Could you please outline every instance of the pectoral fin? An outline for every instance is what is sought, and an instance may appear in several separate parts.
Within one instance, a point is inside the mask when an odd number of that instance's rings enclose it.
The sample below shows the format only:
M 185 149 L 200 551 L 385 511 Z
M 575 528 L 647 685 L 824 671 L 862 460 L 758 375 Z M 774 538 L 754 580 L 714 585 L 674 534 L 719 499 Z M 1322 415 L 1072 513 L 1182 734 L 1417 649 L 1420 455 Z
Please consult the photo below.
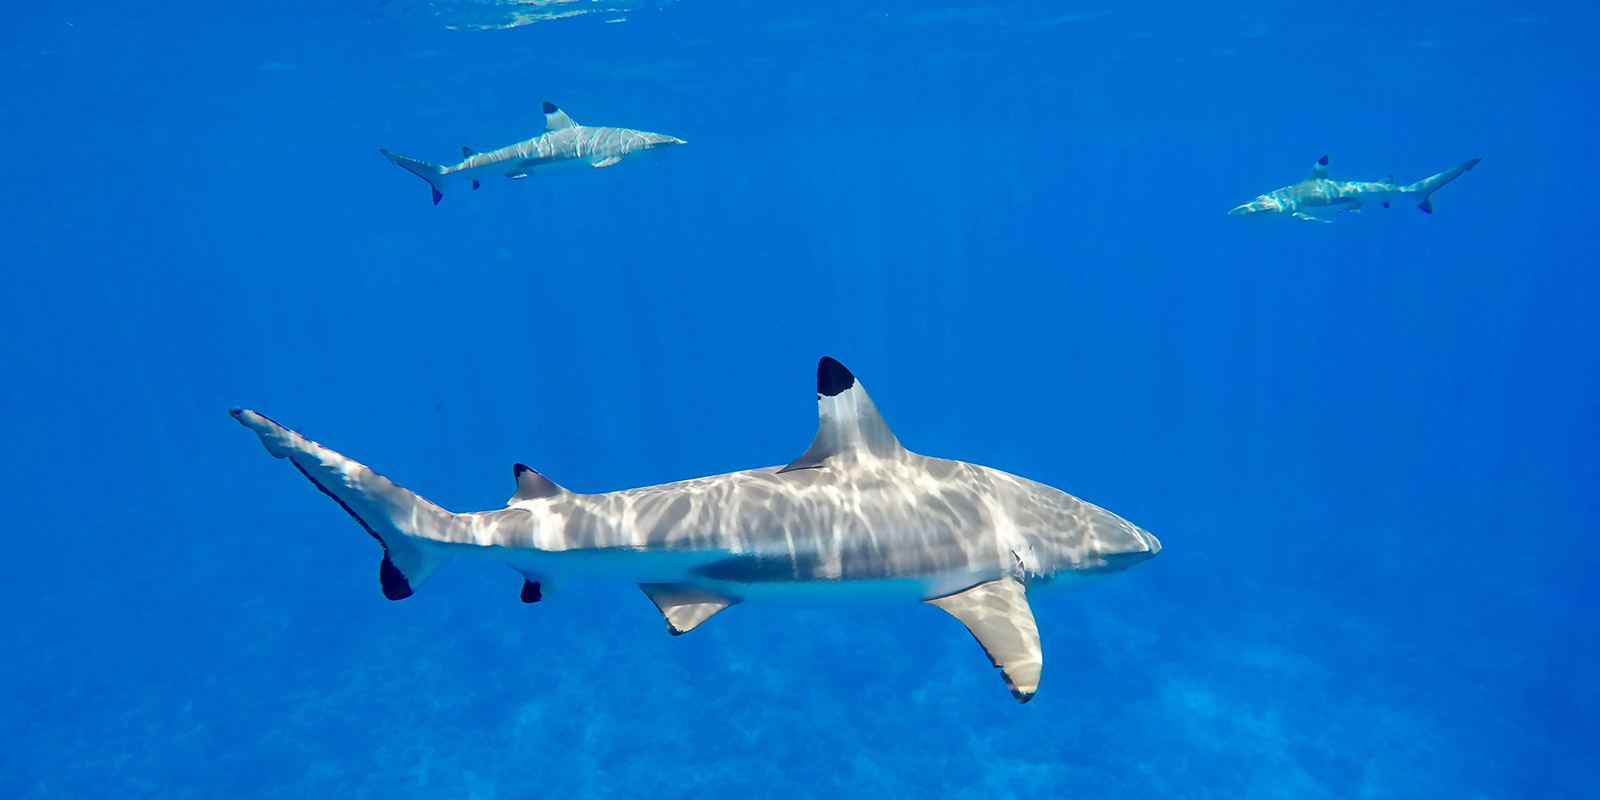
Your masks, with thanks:
M 722 610 L 739 601 L 685 584 L 637 584 L 659 609 L 672 635 L 680 635 L 689 631 Z
M 944 610 L 964 623 L 989 656 L 994 666 L 1000 669 L 1013 696 L 1021 703 L 1027 703 L 1036 692 L 1042 667 L 1042 652 L 1037 627 L 1021 583 L 1008 577 L 979 585 L 951 595 L 926 601 Z
M 610 156 L 597 161 L 591 162 L 592 166 L 597 168 L 606 167 L 616 164 L 621 161 L 621 156 Z

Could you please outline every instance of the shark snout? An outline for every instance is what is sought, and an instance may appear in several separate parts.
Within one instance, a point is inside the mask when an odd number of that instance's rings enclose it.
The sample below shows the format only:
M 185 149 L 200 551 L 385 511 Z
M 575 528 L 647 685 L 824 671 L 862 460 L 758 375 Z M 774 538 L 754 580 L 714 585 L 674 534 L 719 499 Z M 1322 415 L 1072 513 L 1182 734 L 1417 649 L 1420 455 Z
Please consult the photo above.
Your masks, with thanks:
M 645 149 L 656 149 L 679 145 L 687 144 L 686 141 L 672 136 L 657 134 L 650 134 L 645 143 Z
M 1084 571 L 1096 574 L 1112 574 L 1124 571 L 1155 557 L 1161 551 L 1161 544 L 1156 537 L 1141 529 L 1134 528 L 1126 544 L 1119 542 L 1119 549 L 1109 552 L 1103 551 L 1098 554 L 1099 563 L 1092 568 Z
M 1146 545 L 1146 559 L 1152 558 L 1160 552 L 1161 548 L 1161 543 L 1155 536 L 1139 528 L 1138 532 L 1145 541 Z
M 1261 196 L 1250 202 L 1238 206 L 1227 212 L 1232 216 L 1237 216 L 1261 213 L 1275 213 L 1280 212 L 1284 209 L 1276 199 L 1265 196 Z

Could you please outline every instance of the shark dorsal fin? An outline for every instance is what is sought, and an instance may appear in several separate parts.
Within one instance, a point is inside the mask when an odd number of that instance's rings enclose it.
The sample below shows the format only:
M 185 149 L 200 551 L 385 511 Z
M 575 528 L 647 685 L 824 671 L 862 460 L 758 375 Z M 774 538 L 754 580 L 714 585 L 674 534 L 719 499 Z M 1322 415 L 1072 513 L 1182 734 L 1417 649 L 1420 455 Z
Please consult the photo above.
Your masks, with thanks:
M 553 497 L 568 493 L 565 489 L 526 465 L 518 463 L 513 468 L 517 486 L 516 492 L 508 503 L 508 505 L 530 500 Z
M 545 132 L 557 131 L 577 125 L 567 114 L 551 102 L 544 101 L 541 108 L 546 116 Z
M 1313 166 L 1307 176 L 1306 180 L 1321 180 L 1329 178 L 1329 169 L 1330 159 L 1328 155 L 1323 155 Z
M 463 145 L 461 148 L 463 159 L 469 159 L 476 154 L 476 151 L 471 148 Z
M 1397 183 L 1395 175 L 1392 173 L 1382 179 L 1379 183 L 1389 186 L 1395 186 Z
M 849 370 L 832 358 L 824 356 L 819 362 L 817 374 L 819 421 L 817 432 L 810 446 L 800 457 L 779 472 L 783 472 L 824 466 L 829 459 L 841 456 L 859 458 L 892 458 L 906 452 L 888 427 L 864 389 Z

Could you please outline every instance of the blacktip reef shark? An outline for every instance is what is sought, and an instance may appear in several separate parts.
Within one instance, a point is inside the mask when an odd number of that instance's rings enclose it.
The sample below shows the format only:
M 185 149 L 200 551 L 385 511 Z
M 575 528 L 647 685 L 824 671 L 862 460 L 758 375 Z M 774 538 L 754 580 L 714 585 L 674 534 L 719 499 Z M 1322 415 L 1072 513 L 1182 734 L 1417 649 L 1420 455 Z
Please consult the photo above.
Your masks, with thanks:
M 540 601 L 544 582 L 588 578 L 634 582 L 657 606 L 672 634 L 686 633 L 729 606 L 766 601 L 861 604 L 926 601 L 958 618 L 978 640 L 1018 701 L 1029 701 L 1038 687 L 1042 661 L 1040 638 L 1025 592 L 1045 586 L 1064 586 L 1117 573 L 1155 556 L 1162 546 L 1154 536 L 1117 516 L 1049 486 L 976 464 L 919 456 L 901 446 L 856 378 L 840 363 L 824 356 L 817 369 L 818 427 L 810 447 L 789 464 L 601 494 L 574 494 L 520 463 L 513 468 L 517 489 L 504 508 L 470 513 L 448 512 L 365 467 L 250 410 L 231 409 L 232 416 L 257 434 L 271 456 L 286 458 L 384 547 L 379 576 L 382 592 L 391 600 L 407 598 L 452 556 L 504 562 L 523 575 L 522 601 Z
M 1334 215 L 1349 212 L 1360 212 L 1365 205 L 1380 204 L 1387 209 L 1392 202 L 1416 202 L 1421 210 L 1430 214 L 1434 211 L 1430 196 L 1440 188 L 1477 165 L 1482 159 L 1474 158 L 1445 171 L 1409 185 L 1399 185 L 1392 174 L 1377 182 L 1337 181 L 1329 179 L 1329 157 L 1325 155 L 1313 165 L 1306 178 L 1300 182 L 1257 197 L 1254 201 L 1230 209 L 1229 215 L 1288 215 L 1297 219 L 1331 222 Z
M 470 181 L 473 190 L 479 188 L 481 180 L 497 176 L 519 179 L 542 167 L 547 169 L 561 162 L 599 167 L 613 166 L 631 153 L 685 144 L 684 140 L 661 134 L 622 128 L 579 125 L 553 103 L 544 102 L 542 108 L 546 118 L 544 132 L 536 137 L 489 152 L 479 153 L 462 146 L 463 160 L 450 167 L 404 156 L 385 149 L 379 151 L 391 161 L 427 181 L 431 186 L 433 203 L 437 206 L 449 184 Z

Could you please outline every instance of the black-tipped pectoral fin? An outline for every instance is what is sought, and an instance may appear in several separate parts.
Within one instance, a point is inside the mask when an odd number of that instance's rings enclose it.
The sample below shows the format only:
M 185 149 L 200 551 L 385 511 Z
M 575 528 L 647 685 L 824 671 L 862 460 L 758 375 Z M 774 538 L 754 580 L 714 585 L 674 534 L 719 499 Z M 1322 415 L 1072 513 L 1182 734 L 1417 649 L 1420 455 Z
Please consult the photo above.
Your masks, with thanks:
M 671 634 L 680 635 L 693 629 L 714 615 L 739 601 L 715 593 L 684 584 L 646 584 L 640 583 L 639 587 L 659 609 Z
M 1042 667 L 1042 651 L 1037 627 L 1021 583 L 1010 577 L 978 585 L 952 595 L 925 601 L 944 610 L 964 623 L 986 652 L 994 666 L 1001 670 L 1008 687 L 1019 702 L 1027 703 L 1037 690 Z

